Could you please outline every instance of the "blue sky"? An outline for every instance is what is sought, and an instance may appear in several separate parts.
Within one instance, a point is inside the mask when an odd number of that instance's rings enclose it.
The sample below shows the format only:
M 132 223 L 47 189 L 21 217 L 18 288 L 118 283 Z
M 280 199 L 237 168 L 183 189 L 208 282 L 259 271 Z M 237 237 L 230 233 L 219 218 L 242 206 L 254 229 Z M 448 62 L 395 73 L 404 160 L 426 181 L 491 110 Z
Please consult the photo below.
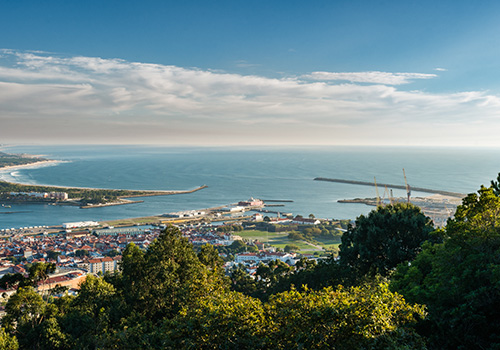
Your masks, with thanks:
M 500 1 L 117 1 L 19 1 L 0 1 L 0 138 L 0 143 L 82 143 L 149 143 L 215 145 L 234 144 L 350 144 L 453 146 L 500 146 L 496 133 L 500 128 Z M 57 130 L 58 138 L 47 135 Z

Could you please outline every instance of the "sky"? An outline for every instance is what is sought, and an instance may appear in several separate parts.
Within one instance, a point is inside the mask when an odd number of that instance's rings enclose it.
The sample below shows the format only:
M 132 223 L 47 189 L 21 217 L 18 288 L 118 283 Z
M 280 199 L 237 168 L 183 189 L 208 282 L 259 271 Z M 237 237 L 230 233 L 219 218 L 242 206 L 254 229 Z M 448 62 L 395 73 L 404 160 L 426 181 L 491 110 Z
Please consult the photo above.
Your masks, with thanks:
M 268 1 L 167 1 L 88 0 L 84 1 L 0 0 L 0 144 L 151 144 L 213 146 L 234 145 L 362 145 L 500 147 L 500 1 L 375 1 Z

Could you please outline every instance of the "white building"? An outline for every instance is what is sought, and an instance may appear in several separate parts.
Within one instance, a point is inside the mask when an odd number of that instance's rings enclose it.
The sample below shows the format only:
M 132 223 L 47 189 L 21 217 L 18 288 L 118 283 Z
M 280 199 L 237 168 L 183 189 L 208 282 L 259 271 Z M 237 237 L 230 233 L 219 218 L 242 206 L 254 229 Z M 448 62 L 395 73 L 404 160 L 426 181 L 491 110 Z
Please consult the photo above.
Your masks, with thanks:
M 74 222 L 64 223 L 62 224 L 63 228 L 68 229 L 75 228 L 88 227 L 99 226 L 99 223 L 94 221 L 82 221 L 80 222 Z
M 103 274 L 107 272 L 113 272 L 118 270 L 119 268 L 118 264 L 121 260 L 121 256 L 117 256 L 112 258 L 110 257 L 91 259 L 86 262 L 88 265 L 88 271 L 95 274 L 99 273 L 99 272 Z
M 280 260 L 290 265 L 295 265 L 295 254 L 292 254 L 284 252 L 274 252 L 262 251 L 255 253 L 244 253 L 236 254 L 235 259 L 235 263 L 241 263 L 248 262 L 252 261 L 257 263 L 260 262 L 266 262 L 274 260 Z

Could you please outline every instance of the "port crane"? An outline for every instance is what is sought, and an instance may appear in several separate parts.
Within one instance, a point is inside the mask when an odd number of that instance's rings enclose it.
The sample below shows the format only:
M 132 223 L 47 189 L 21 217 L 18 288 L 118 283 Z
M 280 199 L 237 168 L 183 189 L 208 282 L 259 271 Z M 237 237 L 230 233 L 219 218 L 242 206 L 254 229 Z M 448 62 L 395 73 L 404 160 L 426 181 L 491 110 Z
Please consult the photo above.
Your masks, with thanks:
M 376 201 L 377 207 L 381 205 L 381 200 L 379 194 L 378 188 L 376 180 L 376 177 L 374 177 L 374 183 L 376 191 Z
M 409 204 L 410 202 L 411 190 L 409 185 L 408 185 L 406 176 L 404 167 L 403 169 L 403 173 L 405 182 L 405 184 L 407 195 L 407 200 Z
M 384 196 L 384 198 L 386 194 L 387 194 L 390 204 L 392 205 L 394 204 L 393 201 L 392 188 L 389 192 L 388 186 L 387 188 L 387 185 L 385 185 L 385 189 Z

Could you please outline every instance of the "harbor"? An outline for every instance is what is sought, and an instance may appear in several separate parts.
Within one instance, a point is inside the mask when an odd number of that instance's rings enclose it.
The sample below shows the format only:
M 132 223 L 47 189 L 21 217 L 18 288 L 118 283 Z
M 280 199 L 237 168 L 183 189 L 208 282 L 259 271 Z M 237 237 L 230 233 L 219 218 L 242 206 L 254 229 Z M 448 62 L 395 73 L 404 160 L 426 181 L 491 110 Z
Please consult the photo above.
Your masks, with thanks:
M 421 208 L 422 212 L 433 220 L 434 224 L 438 227 L 443 227 L 446 223 L 448 218 L 452 217 L 465 195 L 461 193 L 418 187 L 411 187 L 405 182 L 405 186 L 383 183 L 371 182 L 316 177 L 314 180 L 346 184 L 366 186 L 372 186 L 376 188 L 377 197 L 371 198 L 365 198 L 343 199 L 338 200 L 339 203 L 362 204 L 374 206 L 402 203 L 411 203 Z M 404 189 L 408 193 L 406 198 L 392 196 L 392 191 L 389 192 L 388 189 Z M 411 197 L 411 190 L 433 194 L 425 197 Z M 384 198 L 380 198 L 378 192 L 378 186 L 385 187 Z

